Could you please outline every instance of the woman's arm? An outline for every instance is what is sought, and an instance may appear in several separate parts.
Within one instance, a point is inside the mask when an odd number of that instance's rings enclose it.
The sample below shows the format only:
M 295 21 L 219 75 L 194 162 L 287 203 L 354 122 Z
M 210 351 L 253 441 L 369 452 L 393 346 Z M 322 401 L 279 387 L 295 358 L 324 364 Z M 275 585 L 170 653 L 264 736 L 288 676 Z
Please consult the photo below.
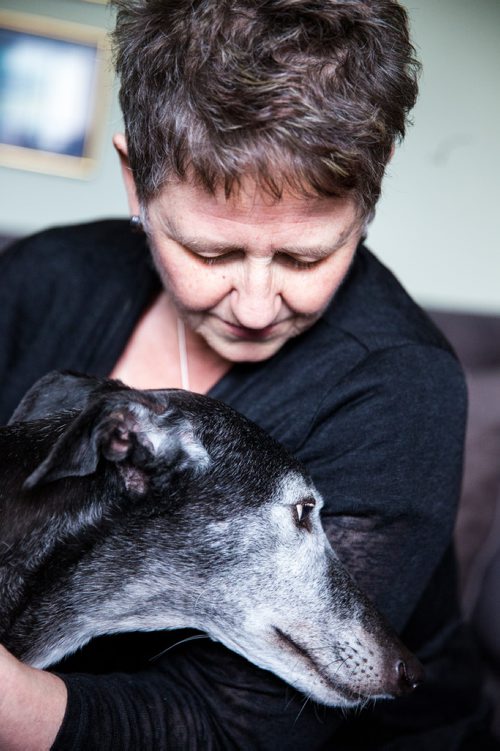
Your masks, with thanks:
M 300 455 L 324 497 L 323 524 L 333 546 L 361 587 L 400 632 L 406 625 L 451 543 L 456 510 L 460 493 L 467 399 L 461 367 L 451 353 L 435 347 L 416 345 L 405 345 L 373 353 L 344 377 L 324 400 L 316 418 L 316 425 L 301 450 Z
M 21 663 L 0 645 L 0 672 L 1 678 L 0 713 L 0 748 L 4 751 L 49 751 L 57 734 L 65 713 L 67 696 L 66 686 L 60 678 L 48 672 L 35 669 Z
M 61 678 L 46 671 L 37 670 L 24 665 L 0 646 L 0 669 L 2 677 L 2 696 L 0 700 L 0 750 L 5 751 L 90 751 L 160 751 L 166 749 L 184 749 L 188 751 L 226 751 L 233 748 L 285 749 L 289 751 L 319 751 L 342 720 L 336 711 L 314 704 L 272 674 L 256 667 L 224 647 L 207 639 L 184 647 L 173 649 L 157 660 L 144 662 L 144 669 L 128 673 L 91 674 L 77 673 L 62 674 Z M 79 661 L 86 663 L 85 649 Z
M 200 639 L 172 648 L 156 659 L 144 660 L 144 668 L 136 672 L 95 675 L 73 673 L 62 676 L 68 687 L 68 709 L 52 751 L 89 751 L 94 748 L 103 751 L 158 751 L 178 749 L 185 751 L 228 751 L 232 749 L 250 749 L 294 751 L 320 751 L 342 718 L 336 711 L 314 704 L 269 672 L 261 670 L 219 644 L 207 639 Z

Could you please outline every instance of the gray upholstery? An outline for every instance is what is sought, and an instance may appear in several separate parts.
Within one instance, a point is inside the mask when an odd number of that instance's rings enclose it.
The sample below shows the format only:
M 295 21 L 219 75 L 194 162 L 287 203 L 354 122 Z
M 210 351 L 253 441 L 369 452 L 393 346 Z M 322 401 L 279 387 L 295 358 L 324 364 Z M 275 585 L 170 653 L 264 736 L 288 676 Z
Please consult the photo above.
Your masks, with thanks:
M 483 652 L 488 681 L 488 690 L 493 699 L 495 707 L 495 732 L 500 738 L 500 316 L 485 316 L 456 313 L 432 312 L 432 317 L 453 345 L 465 368 L 469 394 L 469 407 L 463 489 L 456 528 L 457 555 L 459 563 L 462 600 L 464 613 L 476 631 Z

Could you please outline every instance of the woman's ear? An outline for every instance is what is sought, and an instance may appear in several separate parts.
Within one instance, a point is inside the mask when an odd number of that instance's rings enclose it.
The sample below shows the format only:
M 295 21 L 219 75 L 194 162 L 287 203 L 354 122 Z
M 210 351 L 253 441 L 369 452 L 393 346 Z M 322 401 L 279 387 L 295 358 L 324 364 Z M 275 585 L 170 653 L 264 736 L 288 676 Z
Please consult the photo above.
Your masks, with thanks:
M 121 133 L 116 133 L 113 138 L 113 144 L 120 160 L 122 175 L 128 201 L 130 215 L 140 215 L 140 207 L 137 195 L 133 173 L 130 167 L 128 156 L 128 150 L 125 135 Z

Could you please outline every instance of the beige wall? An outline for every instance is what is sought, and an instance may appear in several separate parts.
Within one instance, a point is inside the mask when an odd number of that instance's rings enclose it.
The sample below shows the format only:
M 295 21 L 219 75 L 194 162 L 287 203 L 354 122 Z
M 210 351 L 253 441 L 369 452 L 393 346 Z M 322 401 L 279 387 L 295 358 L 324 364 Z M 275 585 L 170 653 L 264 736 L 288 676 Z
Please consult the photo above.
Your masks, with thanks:
M 500 37 L 500 0 L 407 0 L 414 36 L 425 70 L 421 86 L 421 97 L 414 114 L 415 124 L 390 165 L 378 213 L 369 233 L 369 245 L 387 263 L 421 303 L 437 306 L 500 312 L 500 245 L 496 222 L 500 204 Z M 0 168 L 0 232 L 26 233 L 51 224 L 126 214 L 126 204 L 117 164 L 110 142 L 113 131 L 120 129 L 120 116 L 116 101 L 114 92 L 101 142 L 100 161 L 94 176 L 84 181 Z M 104 26 L 111 24 L 110 14 L 104 6 L 79 0 L 0 0 L 0 7 Z

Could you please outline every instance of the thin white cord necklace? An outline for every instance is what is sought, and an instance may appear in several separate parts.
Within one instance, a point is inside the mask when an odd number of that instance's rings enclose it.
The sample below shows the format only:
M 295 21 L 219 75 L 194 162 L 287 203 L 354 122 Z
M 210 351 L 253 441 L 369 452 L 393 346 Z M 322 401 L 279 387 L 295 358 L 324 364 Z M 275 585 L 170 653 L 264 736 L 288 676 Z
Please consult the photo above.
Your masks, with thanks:
M 190 390 L 188 361 L 185 330 L 184 322 L 177 316 L 177 332 L 178 348 L 181 382 L 182 389 Z

